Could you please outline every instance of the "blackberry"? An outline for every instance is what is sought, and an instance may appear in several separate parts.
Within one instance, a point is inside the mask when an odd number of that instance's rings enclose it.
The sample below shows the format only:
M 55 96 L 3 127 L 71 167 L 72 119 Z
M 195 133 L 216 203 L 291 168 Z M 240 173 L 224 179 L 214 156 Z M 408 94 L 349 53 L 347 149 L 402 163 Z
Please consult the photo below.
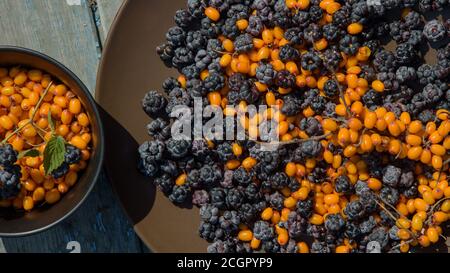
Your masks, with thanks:
M 398 45 L 395 51 L 395 56 L 398 64 L 408 64 L 413 62 L 417 57 L 416 52 L 411 44 L 407 43 L 403 43 Z
M 202 49 L 198 51 L 195 57 L 195 65 L 199 70 L 203 70 L 208 67 L 208 65 L 212 62 L 212 58 L 208 53 L 206 50 Z
M 267 222 L 263 221 L 258 221 L 254 223 L 253 230 L 253 234 L 256 239 L 260 240 L 265 242 L 270 241 L 274 238 L 275 234 L 273 228 Z
M 155 177 L 159 170 L 158 163 L 155 161 L 148 161 L 141 157 L 139 161 L 138 170 L 144 175 L 148 177 Z
M 348 194 L 352 193 L 353 189 L 352 185 L 349 178 L 345 175 L 340 175 L 342 176 L 337 177 L 335 183 L 335 190 L 337 193 L 341 193 Z
M 237 4 L 235 5 L 231 5 L 228 11 L 227 12 L 227 17 L 230 18 L 235 18 L 239 20 L 242 19 L 247 19 L 249 14 L 249 8 L 247 5 L 241 4 Z
M 330 232 L 335 233 L 340 231 L 345 225 L 345 221 L 339 213 L 337 214 L 331 214 L 326 217 L 325 222 L 325 226 L 328 232 Z
M 169 77 L 165 79 L 162 85 L 162 87 L 167 94 L 175 88 L 177 87 L 181 87 L 179 81 L 176 79 L 172 77 Z
M 237 209 L 241 206 L 245 199 L 245 195 L 244 194 L 240 189 L 236 188 L 231 188 L 233 189 L 229 189 L 226 196 L 226 203 L 228 208 L 231 209 Z
M 64 162 L 56 169 L 52 172 L 52 177 L 56 179 L 58 179 L 64 177 L 69 171 L 69 164 L 68 164 L 65 162 Z
M 271 64 L 265 64 L 263 63 L 259 65 L 256 70 L 256 78 L 257 78 L 259 82 L 269 85 L 272 85 L 274 80 L 277 73 L 276 72 Z
M 404 17 L 404 21 L 405 27 L 406 27 L 410 30 L 415 29 L 421 29 L 421 28 L 423 24 L 423 20 L 420 14 L 417 12 L 413 10 L 412 10 Z M 417 0 L 413 0 L 411 1 L 415 1 Z
M 291 61 L 295 61 L 299 59 L 300 58 L 300 54 L 298 50 L 291 46 L 292 45 L 287 44 L 287 45 L 282 46 L 279 51 L 279 57 L 281 61 L 286 62 Z
M 394 188 L 397 187 L 399 180 L 402 174 L 402 170 L 392 165 L 388 165 L 388 166 L 384 168 L 383 172 L 384 172 L 383 178 L 383 182 L 384 184 Z
M 179 47 L 184 45 L 186 38 L 186 32 L 180 27 L 176 26 L 171 28 L 170 28 L 166 34 L 166 38 L 169 45 L 173 47 Z
M 303 28 L 307 27 L 310 23 L 311 22 L 309 13 L 305 11 L 299 11 L 293 16 L 292 20 L 294 24 L 295 25 L 299 27 Z
M 309 224 L 307 228 L 307 234 L 317 240 L 324 240 L 327 234 L 326 229 L 323 225 L 317 225 Z
M 380 198 L 385 202 L 391 205 L 395 206 L 397 203 L 399 198 L 399 194 L 397 190 L 393 188 L 384 186 L 380 191 Z
M 177 47 L 174 51 L 174 55 L 172 61 L 174 67 L 180 69 L 194 63 L 195 59 L 195 57 L 194 52 L 189 49 L 186 47 Z
M 281 87 L 286 89 L 294 87 L 296 82 L 296 77 L 288 71 L 286 70 L 282 70 L 277 73 L 276 74 L 275 82 L 278 87 Z
M 238 53 L 242 53 L 247 52 L 253 49 L 254 45 L 253 44 L 253 37 L 249 34 L 243 34 L 239 36 L 238 36 L 234 42 L 234 47 L 236 52 Z
M 203 16 L 205 5 L 205 1 L 203 0 L 188 0 L 187 3 L 187 8 L 189 12 L 192 16 L 196 18 L 201 18 L 199 17 Z
M 155 91 L 151 91 L 147 93 L 142 101 L 142 105 L 143 109 L 148 116 L 152 117 L 157 115 L 166 107 L 167 101 L 159 92 Z
M 208 188 L 213 186 L 219 183 L 222 179 L 222 172 L 220 168 L 216 166 L 206 165 L 204 165 L 200 170 L 199 179 L 204 187 Z
M 347 223 L 345 227 L 345 231 L 344 232 L 345 236 L 349 238 L 350 239 L 354 240 L 358 239 L 361 235 L 361 231 L 358 225 L 353 223 Z
M 302 107 L 301 106 L 302 102 L 297 96 L 290 94 L 288 95 L 286 95 L 283 100 L 284 102 L 281 108 L 281 112 L 286 115 L 289 116 L 294 116 L 298 114 L 302 111 Z
M 216 239 L 222 237 L 218 234 L 220 234 L 220 231 L 217 230 L 216 226 L 210 223 L 201 221 L 199 227 L 198 232 L 200 237 L 208 241 L 209 242 L 215 241 Z M 208 253 L 210 251 L 209 247 L 208 249 Z
M 304 93 L 304 102 L 303 100 L 302 108 L 304 108 L 311 107 L 315 114 L 321 114 L 325 108 L 325 106 L 327 102 L 326 98 L 320 95 L 318 89 L 310 89 Z
M 425 85 L 431 83 L 433 83 L 437 78 L 435 74 L 435 72 L 432 66 L 428 64 L 424 64 L 420 66 L 419 66 L 417 70 L 417 76 L 419 80 L 420 84 Z
M 311 5 L 309 9 L 309 13 L 311 21 L 316 22 L 317 22 L 322 19 L 324 13 L 322 9 L 317 5 Z
M 423 38 L 423 32 L 420 30 L 413 30 L 409 32 L 408 33 L 408 37 L 406 42 L 414 46 L 417 46 L 422 42 Z M 406 35 L 406 32 L 405 33 Z
M 196 64 L 192 64 L 184 67 L 181 69 L 181 73 L 185 76 L 187 80 L 190 80 L 199 78 L 201 72 L 199 68 Z M 176 88 L 177 90 L 182 89 L 180 88 Z
M 228 189 L 232 188 L 234 186 L 233 183 L 233 178 L 234 172 L 231 170 L 226 170 L 223 175 L 223 178 L 221 182 L 220 180 L 220 184 L 223 188 Z
M 201 206 L 199 211 L 201 220 L 208 223 L 214 224 L 218 223 L 220 215 L 220 212 L 218 208 L 210 204 L 206 204 Z
M 296 212 L 294 211 L 289 214 L 289 215 L 287 223 L 287 227 L 289 235 L 290 238 L 299 239 L 300 239 L 300 237 L 306 233 L 307 226 L 308 226 L 308 219 L 301 216 Z
M 248 203 L 243 203 L 238 210 L 238 213 L 241 220 L 244 224 L 250 224 L 254 221 L 256 217 L 258 212 L 252 205 Z
M 180 185 L 174 185 L 171 193 L 168 197 L 170 201 L 176 204 L 180 204 L 186 201 L 190 194 L 190 190 L 187 185 L 183 185 L 179 186 Z
M 191 142 L 190 142 L 186 140 L 176 140 L 172 138 L 170 138 L 166 143 L 166 149 L 171 157 L 175 159 L 178 159 L 183 157 L 187 155 L 190 151 L 191 146 Z
M 301 200 L 297 202 L 296 207 L 296 212 L 301 216 L 305 218 L 309 218 L 312 214 L 314 207 L 314 203 L 311 197 L 307 199 L 302 201 Z
M 384 85 L 386 90 L 394 91 L 399 89 L 399 87 L 400 87 L 398 82 L 396 79 L 396 74 L 393 72 L 381 72 L 377 74 L 377 76 L 378 80 L 382 81 Z
M 225 80 L 224 76 L 223 76 L 218 73 L 215 72 L 210 74 L 209 75 L 204 81 L 204 87 L 207 92 L 220 91 L 225 85 Z
M 320 68 L 322 65 L 322 60 L 318 53 L 314 51 L 310 51 L 301 56 L 301 64 L 302 68 L 308 71 L 313 71 Z
M 222 216 L 219 217 L 219 222 L 220 228 L 224 231 L 226 236 L 229 236 L 233 234 L 239 229 L 239 225 L 241 222 L 241 220 L 237 211 L 227 211 L 229 210 L 222 212 Z
M 438 20 L 431 20 L 425 24 L 423 31 L 424 36 L 431 42 L 438 42 L 442 40 L 446 37 L 446 29 L 442 22 Z
M 173 178 L 168 174 L 165 173 L 160 176 L 156 177 L 153 181 L 153 184 L 162 192 L 167 195 L 168 194 L 170 194 L 173 189 L 174 185 L 175 187 L 175 182 Z
M 262 32 L 264 28 L 264 25 L 260 17 L 252 15 L 251 17 L 250 15 L 249 21 L 248 28 L 247 26 L 246 32 L 255 37 L 258 37 Z
M 160 118 L 157 118 L 147 125 L 147 130 L 149 135 L 154 138 L 158 140 L 165 140 L 169 138 L 171 133 L 171 129 L 168 122 Z
M 230 39 L 234 40 L 240 35 L 240 31 L 236 24 L 237 21 L 236 18 L 227 18 L 224 23 L 221 29 L 224 36 Z
M 358 199 L 357 201 L 353 201 L 348 203 L 344 209 L 344 212 L 350 221 L 355 221 L 360 219 L 365 216 L 366 213 L 365 212 L 364 206 Z
M 419 113 L 418 118 L 419 120 L 425 124 L 431 121 L 434 121 L 436 117 L 433 110 L 427 109 L 426 109 Z
M 269 241 L 263 241 L 262 244 L 262 250 L 266 253 L 277 253 L 281 252 L 282 247 L 280 245 L 276 239 L 273 239 Z
M 233 176 L 232 178 L 234 182 L 238 185 L 243 186 L 248 186 L 253 180 L 253 174 L 250 173 L 245 169 L 241 167 L 239 168 L 233 172 Z
M 321 124 L 316 118 L 310 117 L 309 118 L 305 118 L 301 120 L 300 125 L 300 129 L 306 132 L 308 136 L 319 136 L 323 134 L 323 129 Z
M 9 168 L 1 169 L 0 170 L 0 200 L 3 200 L 8 199 L 14 197 L 18 195 L 20 191 L 21 185 L 20 183 L 21 175 L 20 167 L 16 166 L 15 167 L 11 166 Z M 6 158 L 2 158 L 2 162 L 4 159 Z
M 261 197 L 261 193 L 259 187 L 254 183 L 252 183 L 246 187 L 244 192 L 245 192 L 246 199 L 251 202 L 255 202 L 259 200 Z
M 308 175 L 308 179 L 312 182 L 316 184 L 319 184 L 324 182 L 327 180 L 326 169 L 324 166 L 324 164 L 313 169 L 313 171 Z
M 300 147 L 296 150 L 296 154 L 301 153 L 302 157 L 307 158 L 313 158 L 318 156 L 322 153 L 323 149 L 323 148 L 319 141 L 315 140 L 309 140 L 302 143 L 301 143 Z
M 361 45 L 359 42 L 357 37 L 352 35 L 346 35 L 340 39 L 339 43 L 339 47 L 341 51 L 349 55 L 355 55 L 360 47 Z
M 287 175 L 283 172 L 278 172 L 276 173 L 270 177 L 270 180 L 272 188 L 280 190 L 288 186 L 289 184 L 289 179 Z
M 399 229 L 398 227 L 394 225 L 394 226 L 391 227 L 388 232 L 389 239 L 396 241 L 398 241 L 401 239 L 398 237 L 398 233 Z
M 224 209 L 226 206 L 225 197 L 226 199 L 226 193 L 223 189 L 216 187 L 218 188 L 214 188 L 209 191 L 210 197 L 210 201 L 212 205 L 220 209 Z
M 222 52 L 223 50 L 223 46 L 221 42 L 217 39 L 209 39 L 207 43 L 207 45 L 206 49 L 209 55 L 214 58 L 219 57 L 219 52 Z
M 389 24 L 389 33 L 392 38 L 397 42 L 401 42 L 402 38 L 402 34 L 404 31 L 404 26 L 402 22 L 400 21 L 395 21 Z
M 374 229 L 371 234 L 369 234 L 367 238 L 369 242 L 374 241 L 378 242 L 380 245 L 382 249 L 386 247 L 389 242 L 389 238 L 387 233 L 384 227 L 378 227 Z
M 336 40 L 340 37 L 341 31 L 338 27 L 332 24 L 327 24 L 323 26 L 323 35 L 327 40 L 328 41 L 338 41 Z
M 347 6 L 343 6 L 342 8 L 338 10 L 332 15 L 333 19 L 332 20 L 333 24 L 334 24 L 340 28 L 344 29 L 349 23 L 350 17 L 350 11 L 348 7 Z
M 375 59 L 374 57 L 373 63 L 375 67 L 378 72 L 394 72 L 397 66 L 397 64 L 396 59 L 393 53 L 385 50 L 382 50 L 375 54 Z
M 186 106 L 190 106 L 191 102 L 191 97 L 185 89 L 179 88 L 175 88 L 169 93 L 169 97 L 168 102 L 166 108 L 166 113 L 168 114 L 172 114 L 172 111 L 177 107 Z
M 12 167 L 17 160 L 18 154 L 14 149 L 12 145 L 8 144 L 0 144 L 0 165 L 7 168 L 10 167 Z
M 342 56 L 338 50 L 329 48 L 331 49 L 324 50 L 324 61 L 323 59 L 324 65 L 328 70 L 333 72 L 334 71 L 338 68 L 338 66 L 342 59 Z
M 209 6 L 211 6 L 217 9 L 219 12 L 223 12 L 228 10 L 230 5 L 230 1 L 224 0 L 210 0 L 209 2 Z
M 407 83 L 415 80 L 416 78 L 416 71 L 414 67 L 413 67 L 402 66 L 398 68 L 396 72 L 396 78 L 399 82 L 400 83 Z
M 367 234 L 371 233 L 373 229 L 377 226 L 377 222 L 373 216 L 369 216 L 368 219 L 360 223 L 359 228 L 362 234 Z
M 223 142 L 223 143 L 218 145 L 216 149 L 216 152 L 220 159 L 225 162 L 229 160 L 234 158 L 233 150 L 232 149 L 232 145 L 228 142 Z
M 232 251 L 232 250 L 228 243 L 224 242 L 220 240 L 217 240 L 215 241 L 207 247 L 207 252 L 210 253 L 231 253 Z
M 200 27 L 199 32 L 203 35 L 205 39 L 212 39 L 217 38 L 220 33 L 221 33 L 221 29 L 223 25 L 223 21 L 217 22 L 213 21 L 207 17 L 204 17 L 200 22 Z M 209 52 L 212 56 L 216 56 L 216 52 Z
M 139 152 L 141 156 L 141 158 L 147 161 L 156 161 L 162 159 L 164 151 L 165 151 L 165 146 L 163 142 L 158 140 L 153 140 L 155 141 L 148 141 L 143 143 L 139 148 Z
M 322 34 L 321 29 L 318 24 L 312 23 L 310 25 L 305 28 L 303 34 L 304 40 L 310 43 L 315 43 L 313 42 L 317 41 L 322 38 Z
M 331 253 L 331 249 L 330 248 L 326 243 L 318 241 L 314 241 L 311 246 L 311 253 L 323 253 L 323 254 L 327 253 Z
M 284 199 L 282 195 L 278 192 L 275 192 L 269 196 L 268 197 L 268 201 L 271 207 L 275 209 L 280 211 L 283 209 L 284 205 Z
M 192 16 L 191 15 L 188 11 L 184 9 L 179 9 L 181 10 L 177 10 L 174 17 L 174 20 L 177 26 L 181 27 L 179 28 L 187 29 L 192 24 L 193 20 Z
M 295 27 L 286 30 L 284 36 L 286 40 L 287 40 L 294 45 L 299 45 L 303 43 L 303 33 L 301 29 L 297 27 Z
M 329 98 L 337 96 L 339 93 L 339 88 L 338 84 L 335 80 L 331 79 L 332 80 L 327 80 L 324 85 L 323 90 L 326 96 L 331 97 Z

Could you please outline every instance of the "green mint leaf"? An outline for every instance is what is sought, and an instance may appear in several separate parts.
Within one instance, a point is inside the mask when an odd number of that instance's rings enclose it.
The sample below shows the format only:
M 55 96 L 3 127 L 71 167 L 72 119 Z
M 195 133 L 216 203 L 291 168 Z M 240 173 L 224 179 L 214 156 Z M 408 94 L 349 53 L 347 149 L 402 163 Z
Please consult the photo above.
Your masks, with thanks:
M 52 137 L 47 143 L 46 147 L 44 151 L 44 167 L 46 175 L 48 175 L 58 168 L 64 163 L 65 147 L 65 141 L 63 137 L 59 136 L 52 136 Z
M 19 153 L 18 157 L 19 159 L 25 157 L 35 157 L 40 156 L 40 152 L 38 150 L 34 149 L 28 149 L 30 150 L 26 150 Z
M 48 122 L 50 126 L 52 133 L 53 135 L 55 131 L 55 125 L 51 115 L 51 111 L 49 109 L 48 114 Z

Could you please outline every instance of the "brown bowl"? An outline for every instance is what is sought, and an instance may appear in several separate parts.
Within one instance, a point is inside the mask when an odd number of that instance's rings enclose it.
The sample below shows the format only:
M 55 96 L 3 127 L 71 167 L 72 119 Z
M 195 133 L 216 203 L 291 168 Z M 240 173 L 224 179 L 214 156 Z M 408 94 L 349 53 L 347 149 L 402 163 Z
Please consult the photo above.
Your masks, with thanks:
M 99 113 L 95 102 L 89 91 L 76 75 L 63 65 L 57 61 L 41 53 L 28 49 L 18 47 L 4 46 L 0 46 L 0 66 L 20 65 L 27 67 L 40 69 L 48 73 L 68 86 L 78 96 L 86 110 L 91 122 L 93 139 L 93 147 L 91 157 L 87 169 L 83 172 L 75 186 L 55 204 L 50 206 L 45 205 L 37 208 L 30 212 L 18 212 L 11 209 L 4 208 L 0 209 L 0 236 L 21 236 L 28 235 L 42 231 L 51 227 L 62 221 L 74 212 L 82 203 L 86 198 L 94 186 L 98 176 L 102 167 L 104 147 L 103 134 L 103 130 Z
M 197 231 L 200 221 L 197 208 L 180 208 L 174 205 L 160 192 L 153 187 L 151 180 L 142 176 L 137 170 L 137 152 L 138 144 L 150 139 L 146 132 L 146 124 L 150 121 L 141 108 L 140 103 L 146 92 L 150 90 L 161 90 L 162 83 L 166 77 L 175 75 L 173 69 L 166 68 L 155 52 L 156 46 L 165 40 L 165 31 L 174 24 L 173 19 L 176 10 L 185 6 L 186 0 L 159 1 L 155 0 L 126 0 L 120 10 L 110 31 L 103 54 L 98 74 L 96 96 L 99 103 L 111 116 L 105 115 L 104 120 L 105 131 L 107 135 L 114 134 L 115 138 L 107 138 L 105 144 L 108 148 L 105 152 L 105 165 L 108 176 L 126 212 L 133 224 L 138 235 L 153 252 L 206 252 L 207 242 L 200 238 Z

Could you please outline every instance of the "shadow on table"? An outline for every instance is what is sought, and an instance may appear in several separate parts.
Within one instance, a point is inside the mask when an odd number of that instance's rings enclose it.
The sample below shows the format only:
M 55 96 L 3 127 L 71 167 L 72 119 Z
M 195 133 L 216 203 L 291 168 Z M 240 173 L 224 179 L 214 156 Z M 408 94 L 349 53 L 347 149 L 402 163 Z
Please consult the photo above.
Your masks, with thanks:
M 105 153 L 104 164 L 108 180 L 112 185 L 115 192 L 118 196 L 122 205 L 133 224 L 138 223 L 147 216 L 152 208 L 155 201 L 156 189 L 152 183 L 137 170 L 138 155 L 137 152 L 139 145 L 127 130 L 123 127 L 99 105 L 97 105 L 99 109 L 105 133 Z

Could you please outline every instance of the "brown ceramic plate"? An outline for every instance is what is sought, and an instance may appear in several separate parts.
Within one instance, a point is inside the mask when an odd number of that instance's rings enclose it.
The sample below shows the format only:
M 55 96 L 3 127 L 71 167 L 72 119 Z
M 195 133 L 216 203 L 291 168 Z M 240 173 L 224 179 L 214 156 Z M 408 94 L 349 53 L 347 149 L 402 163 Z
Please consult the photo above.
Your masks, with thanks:
M 123 5 L 115 19 L 107 40 L 100 66 L 96 93 L 98 102 L 108 114 L 104 112 L 105 136 L 106 141 L 105 158 L 107 172 L 111 182 L 117 193 L 126 212 L 131 219 L 139 236 L 153 252 L 205 252 L 207 243 L 198 236 L 197 230 L 199 222 L 198 209 L 182 209 L 173 205 L 159 192 L 154 189 L 151 182 L 140 175 L 136 169 L 137 145 L 148 139 L 145 127 L 150 120 L 141 109 L 140 102 L 146 92 L 152 89 L 159 90 L 165 78 L 174 74 L 174 70 L 166 68 L 157 55 L 155 49 L 159 43 L 165 40 L 165 33 L 167 29 L 174 25 L 173 18 L 176 10 L 185 6 L 187 0 L 172 0 L 168 1 L 148 0 L 127 0 Z

